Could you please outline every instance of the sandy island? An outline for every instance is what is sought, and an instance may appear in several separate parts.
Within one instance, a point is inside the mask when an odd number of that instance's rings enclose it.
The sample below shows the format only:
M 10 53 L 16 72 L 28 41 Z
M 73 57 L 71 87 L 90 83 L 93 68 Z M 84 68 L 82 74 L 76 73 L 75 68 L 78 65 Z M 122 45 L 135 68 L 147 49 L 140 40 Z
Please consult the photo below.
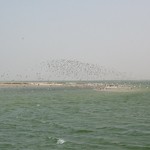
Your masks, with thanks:
M 79 88 L 92 89 L 96 91 L 102 91 L 119 92 L 127 92 L 134 91 L 137 89 L 133 86 L 124 84 L 120 84 L 116 83 L 117 84 L 112 83 L 112 84 L 101 83 L 97 82 L 99 83 L 91 82 L 71 82 L 67 81 L 69 82 L 0 82 L 0 87 L 3 88 L 12 87 L 13 89 L 13 87 L 17 88 L 22 87 L 38 87 L 36 88 L 41 87 L 64 87 L 69 88 L 67 87 L 75 88 Z

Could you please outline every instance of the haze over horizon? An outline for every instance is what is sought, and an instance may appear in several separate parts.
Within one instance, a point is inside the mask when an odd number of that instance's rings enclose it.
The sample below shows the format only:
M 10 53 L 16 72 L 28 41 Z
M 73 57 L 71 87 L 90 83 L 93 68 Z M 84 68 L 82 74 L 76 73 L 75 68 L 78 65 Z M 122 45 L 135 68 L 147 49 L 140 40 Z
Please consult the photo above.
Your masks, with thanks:
M 116 0 L 104 0 L 106 1 L 98 0 L 54 0 L 28 0 L 24 1 L 14 0 L 1 0 L 0 3 L 0 68 L 0 80 L 17 80 L 19 75 L 25 76 L 29 76 L 32 74 L 32 70 L 37 71 L 35 66 L 53 59 L 58 60 L 64 59 L 67 60 L 75 60 L 91 64 L 95 64 L 116 70 L 120 72 L 124 72 L 128 74 L 132 74 L 135 78 L 134 79 L 150 79 L 150 72 L 149 68 L 150 62 L 150 46 L 149 42 L 150 28 L 149 30 L 150 22 L 150 0 L 126 0 L 122 1 Z

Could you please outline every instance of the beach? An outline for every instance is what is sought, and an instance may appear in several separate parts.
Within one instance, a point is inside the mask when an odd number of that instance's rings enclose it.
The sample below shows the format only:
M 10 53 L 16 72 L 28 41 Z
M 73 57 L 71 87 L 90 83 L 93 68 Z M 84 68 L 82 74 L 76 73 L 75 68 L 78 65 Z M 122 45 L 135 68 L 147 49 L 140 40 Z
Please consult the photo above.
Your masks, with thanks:
M 60 88 L 77 88 L 88 89 L 92 89 L 96 91 L 116 92 L 127 92 L 134 91 L 139 89 L 139 86 L 134 86 L 130 84 L 120 83 L 117 82 L 113 83 L 106 82 L 102 82 L 82 81 L 54 81 L 49 82 L 45 81 L 34 81 L 22 82 L 16 81 L 18 82 L 0 82 L 0 88 L 14 88 L 31 87 L 40 88 L 44 87 L 53 88 L 55 87 Z

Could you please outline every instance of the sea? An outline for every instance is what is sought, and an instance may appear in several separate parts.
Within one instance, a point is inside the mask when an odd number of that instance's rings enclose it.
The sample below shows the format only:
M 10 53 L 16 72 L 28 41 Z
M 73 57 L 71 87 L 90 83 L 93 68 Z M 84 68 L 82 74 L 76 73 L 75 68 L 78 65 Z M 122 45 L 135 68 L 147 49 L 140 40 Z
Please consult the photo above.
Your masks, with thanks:
M 139 89 L 137 90 L 124 92 L 124 91 L 119 92 L 109 91 L 97 91 L 89 88 L 65 87 L 8 87 L 0 87 L 0 150 L 150 150 L 150 81 L 122 81 L 133 85 Z

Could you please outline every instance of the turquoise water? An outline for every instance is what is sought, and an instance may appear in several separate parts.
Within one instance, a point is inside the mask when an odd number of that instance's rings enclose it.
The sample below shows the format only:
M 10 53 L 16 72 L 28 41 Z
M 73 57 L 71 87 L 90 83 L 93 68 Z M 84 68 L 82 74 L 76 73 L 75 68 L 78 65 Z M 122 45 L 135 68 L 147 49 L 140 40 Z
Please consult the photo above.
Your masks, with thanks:
M 109 92 L 95 91 L 91 89 L 63 88 L 33 88 L 29 87 L 15 88 L 0 88 L 0 149 L 3 150 L 149 150 L 150 148 L 150 88 L 144 88 L 148 86 L 144 81 L 140 83 L 141 90 L 133 92 Z

